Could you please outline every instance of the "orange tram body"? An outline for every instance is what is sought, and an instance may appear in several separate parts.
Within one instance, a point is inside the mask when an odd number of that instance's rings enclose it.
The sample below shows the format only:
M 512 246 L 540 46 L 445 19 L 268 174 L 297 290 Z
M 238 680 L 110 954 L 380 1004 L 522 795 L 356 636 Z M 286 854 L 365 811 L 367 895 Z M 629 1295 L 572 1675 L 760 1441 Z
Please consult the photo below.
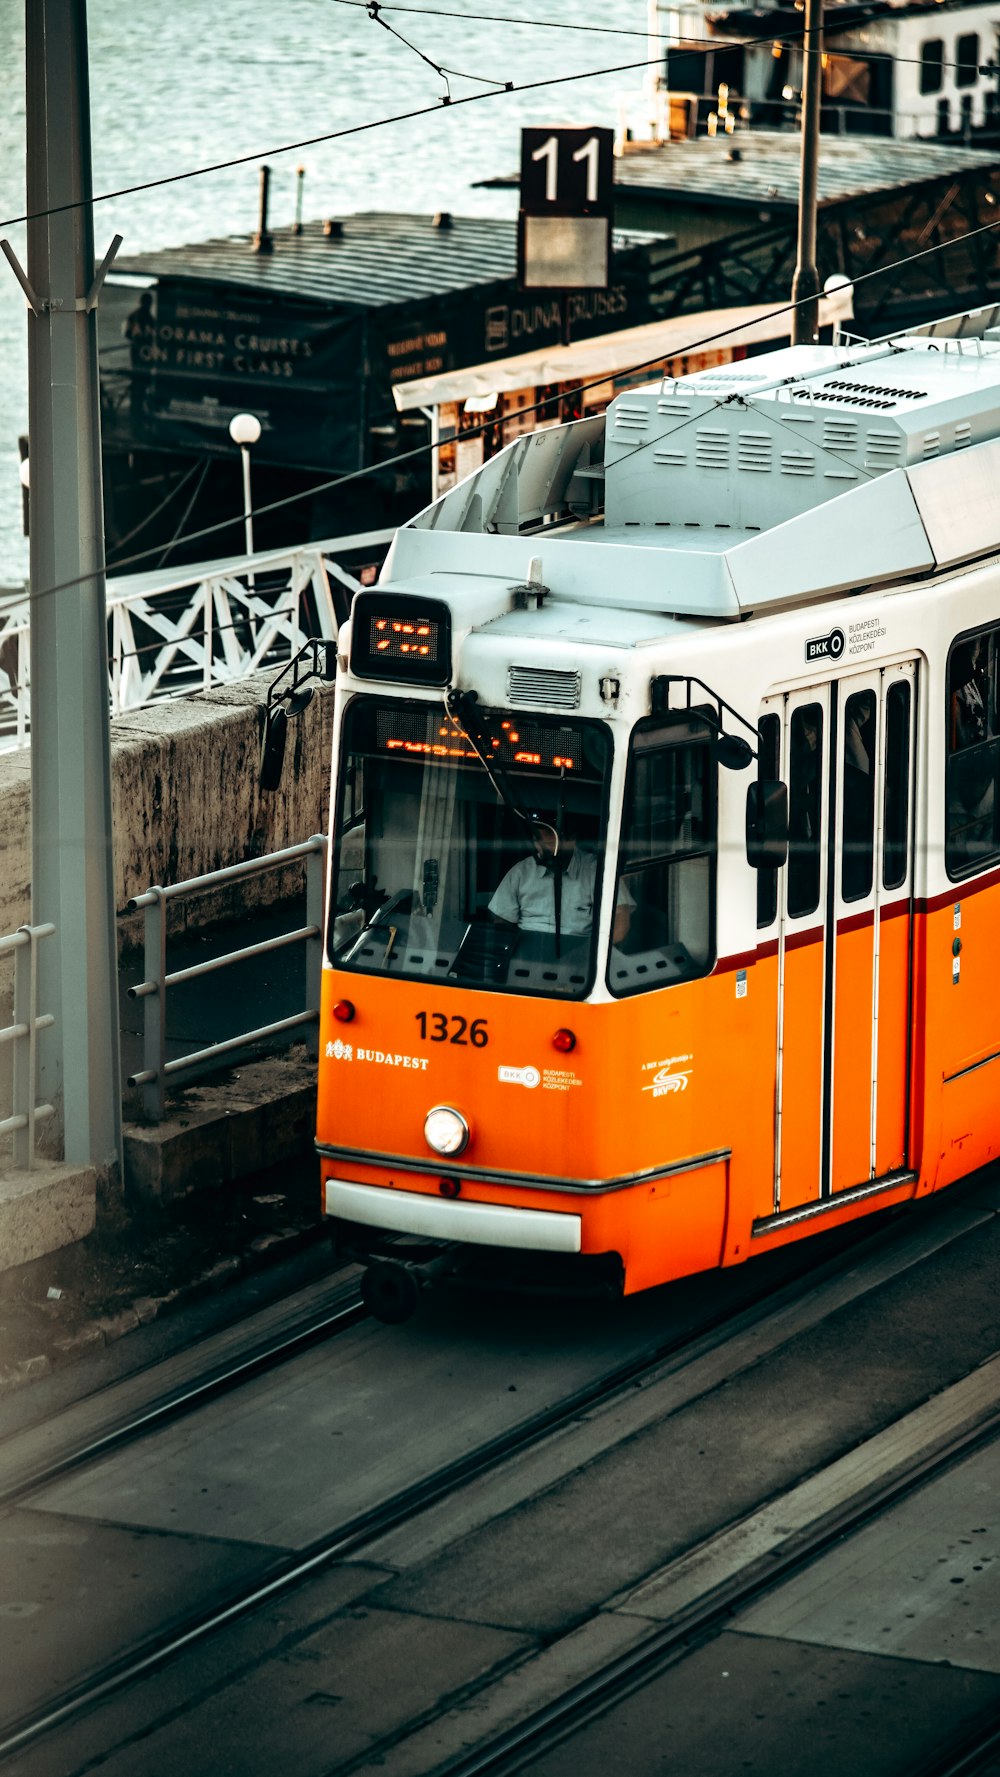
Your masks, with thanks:
M 950 319 L 890 340 L 792 348 L 619 396 L 605 415 L 522 437 L 398 532 L 379 586 L 359 593 L 340 641 L 317 1134 L 326 1212 L 371 1253 L 393 1232 L 516 1263 L 518 1254 L 561 1254 L 563 1271 L 591 1256 L 627 1294 L 725 1264 L 948 1185 L 1000 1150 L 1000 497 L 1000 333 L 994 312 Z

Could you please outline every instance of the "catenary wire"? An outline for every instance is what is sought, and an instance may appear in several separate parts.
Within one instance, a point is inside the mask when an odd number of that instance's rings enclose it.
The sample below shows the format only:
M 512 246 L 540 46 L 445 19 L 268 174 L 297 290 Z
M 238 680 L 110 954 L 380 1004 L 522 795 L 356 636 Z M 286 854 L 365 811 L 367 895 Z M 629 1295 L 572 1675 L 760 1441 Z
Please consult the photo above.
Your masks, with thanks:
M 254 509 L 251 514 L 256 520 L 294 505 L 307 498 L 398 467 L 441 447 L 441 441 L 422 444 L 376 464 L 366 465 Z M 856 276 L 846 281 L 852 288 L 953 247 L 963 245 L 984 234 L 1000 230 L 1000 217 L 995 221 Z M 581 394 L 608 381 L 607 373 L 524 407 L 505 417 L 513 420 L 544 410 L 555 402 Z M 31 594 L 32 603 L 86 583 L 108 570 L 102 566 Z M 690 354 L 729 338 L 755 323 L 748 319 L 692 342 L 685 349 Z M 235 520 L 231 517 L 201 528 L 180 540 L 189 545 L 231 527 Z M 116 573 L 158 554 L 160 545 L 136 553 L 115 563 Z M 771 308 L 764 318 L 773 319 L 792 312 L 816 298 L 806 297 Z M 663 364 L 664 352 L 655 357 L 617 372 L 618 377 L 636 374 Z M 466 438 L 490 430 L 495 421 L 468 428 Z
M 195 475 L 199 466 L 196 459 L 181 478 L 170 489 L 166 496 L 128 532 L 119 541 L 117 547 L 122 548 L 150 523 L 162 513 L 178 494 Z
M 368 16 L 436 73 L 444 82 L 447 94 L 441 99 L 442 104 L 451 105 L 452 97 L 449 76 L 471 81 L 500 90 L 511 91 L 513 82 L 503 79 L 499 80 L 454 69 L 436 61 L 405 37 L 382 16 L 383 8 L 380 0 L 366 0 Z
M 502 92 L 473 93 L 453 99 L 444 107 L 440 98 L 432 104 L 370 120 L 281 145 L 258 150 L 206 165 L 94 195 L 86 200 L 77 200 L 0 220 L 0 229 L 28 223 L 84 207 L 138 194 L 240 166 L 330 142 L 349 138 L 391 125 L 438 114 L 443 110 L 506 97 L 510 93 L 525 93 L 562 86 L 660 65 L 657 57 L 508 85 Z
M 439 7 L 422 7 L 399 3 L 395 0 L 379 0 L 379 12 L 401 12 L 417 16 L 440 17 L 465 22 L 484 22 L 581 33 L 609 34 L 624 37 L 649 38 L 648 29 L 632 27 L 599 26 L 554 19 L 520 18 L 515 16 L 458 11 Z M 702 49 L 736 49 L 785 45 L 801 47 L 809 34 L 804 24 L 800 30 L 786 30 L 776 35 L 747 38 L 698 38 L 666 32 L 659 33 L 660 44 L 665 48 Z M 921 57 L 901 57 L 892 51 L 864 50 L 852 51 L 838 47 L 835 52 L 839 59 L 867 62 L 883 61 L 904 66 L 922 66 Z M 996 64 L 943 59 L 935 67 L 987 74 L 1000 73 Z M 840 30 L 852 29 L 878 15 L 873 10 L 840 26 Z M 368 10 L 372 0 L 332 0 L 333 4 Z M 837 33 L 836 15 L 826 12 L 823 28 L 825 34 Z
M 108 191 L 80 200 L 0 219 L 0 229 L 18 226 L 76 209 L 130 196 L 316 146 L 438 113 L 444 108 L 454 108 L 501 97 L 557 87 L 662 65 L 662 54 L 655 57 L 527 82 L 505 82 L 502 91 L 469 94 L 456 98 L 437 99 L 435 103 L 276 146 L 272 146 L 194 168 Z M 748 44 L 740 40 L 710 40 L 680 37 L 660 39 L 668 47 L 746 48 Z M 849 59 L 883 59 L 894 63 L 920 65 L 916 58 L 899 58 L 889 52 L 873 52 L 863 57 L 840 51 Z M 941 62 L 940 66 L 973 69 L 981 73 L 997 72 L 991 64 Z M 752 40 L 758 46 L 796 41 L 795 33 L 784 32 L 778 36 Z M 360 6 L 369 11 L 367 0 L 334 0 L 338 3 Z M 495 22 L 507 22 L 500 14 Z M 446 15 L 459 17 L 490 15 Z
M 212 458 L 205 458 L 201 473 L 175 529 L 173 537 L 161 553 L 157 568 L 163 568 L 169 556 L 180 540 L 189 517 L 201 493 L 208 475 Z

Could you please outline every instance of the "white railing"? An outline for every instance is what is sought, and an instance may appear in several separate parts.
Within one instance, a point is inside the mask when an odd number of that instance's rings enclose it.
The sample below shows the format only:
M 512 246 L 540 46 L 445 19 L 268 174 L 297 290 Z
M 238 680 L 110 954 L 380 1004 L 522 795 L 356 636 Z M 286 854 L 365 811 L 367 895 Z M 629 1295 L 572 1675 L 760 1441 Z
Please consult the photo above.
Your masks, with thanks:
M 14 954 L 13 1022 L 0 1029 L 0 1045 L 13 1044 L 12 1089 L 12 1114 L 0 1120 L 0 1137 L 13 1136 L 13 1164 L 17 1170 L 31 1170 L 34 1161 L 36 1125 L 53 1114 L 53 1106 L 36 1101 L 37 1057 L 37 1033 L 55 1023 L 52 1014 L 37 1012 L 37 943 L 55 932 L 54 924 L 48 923 L 38 926 L 23 925 L 14 933 L 0 939 L 0 957 Z
M 358 581 L 337 561 L 337 555 L 368 545 L 374 552 L 388 544 L 393 532 L 386 530 L 312 543 L 292 550 L 237 557 L 174 570 L 108 577 L 110 707 L 113 714 L 242 679 L 262 667 L 288 660 L 311 636 L 334 639 Z M 30 745 L 29 599 L 26 593 L 0 604 L 0 752 Z

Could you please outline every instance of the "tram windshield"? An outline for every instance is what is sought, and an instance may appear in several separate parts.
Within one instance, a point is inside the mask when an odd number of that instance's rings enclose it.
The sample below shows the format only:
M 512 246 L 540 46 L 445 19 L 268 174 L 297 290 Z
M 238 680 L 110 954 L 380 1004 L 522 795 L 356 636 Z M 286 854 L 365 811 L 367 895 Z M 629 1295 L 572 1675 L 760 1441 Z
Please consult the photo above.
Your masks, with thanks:
M 488 986 L 496 990 L 579 997 L 587 992 L 595 973 L 594 948 L 603 875 L 610 734 L 602 723 L 477 709 L 475 738 L 440 705 L 358 697 L 346 711 L 328 937 L 329 955 L 338 967 L 376 974 Z

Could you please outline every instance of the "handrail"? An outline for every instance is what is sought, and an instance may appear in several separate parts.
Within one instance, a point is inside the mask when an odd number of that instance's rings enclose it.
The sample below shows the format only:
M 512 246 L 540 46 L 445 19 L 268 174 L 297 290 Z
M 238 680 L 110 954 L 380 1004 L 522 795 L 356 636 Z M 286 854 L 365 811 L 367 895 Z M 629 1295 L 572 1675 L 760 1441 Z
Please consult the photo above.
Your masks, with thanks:
M 55 1109 L 50 1103 L 37 1103 L 37 1034 L 55 1023 L 54 1015 L 37 1011 L 37 945 L 44 938 L 55 934 L 55 924 L 48 922 L 37 926 L 23 925 L 14 933 L 0 938 L 0 955 L 15 954 L 13 1022 L 0 1030 L 0 1043 L 13 1042 L 12 1114 L 0 1121 L 0 1136 L 13 1135 L 13 1166 L 19 1170 L 32 1170 L 35 1156 L 35 1134 L 37 1124 L 53 1115 Z
M 319 1007 L 323 948 L 322 919 L 327 838 L 317 834 L 305 842 L 172 885 L 155 885 L 128 901 L 128 911 L 144 911 L 144 980 L 128 988 L 128 998 L 143 1001 L 143 1067 L 127 1077 L 129 1087 L 142 1087 L 144 1113 L 154 1122 L 163 1118 L 167 1079 L 286 1031 L 305 1027 L 309 1053 L 318 1057 Z M 166 1056 L 167 989 L 236 963 L 299 942 L 306 944 L 306 1006 L 302 1012 L 167 1061 Z M 171 973 L 166 968 L 167 907 L 175 901 L 301 861 L 306 863 L 306 924 L 288 932 L 247 945 Z

